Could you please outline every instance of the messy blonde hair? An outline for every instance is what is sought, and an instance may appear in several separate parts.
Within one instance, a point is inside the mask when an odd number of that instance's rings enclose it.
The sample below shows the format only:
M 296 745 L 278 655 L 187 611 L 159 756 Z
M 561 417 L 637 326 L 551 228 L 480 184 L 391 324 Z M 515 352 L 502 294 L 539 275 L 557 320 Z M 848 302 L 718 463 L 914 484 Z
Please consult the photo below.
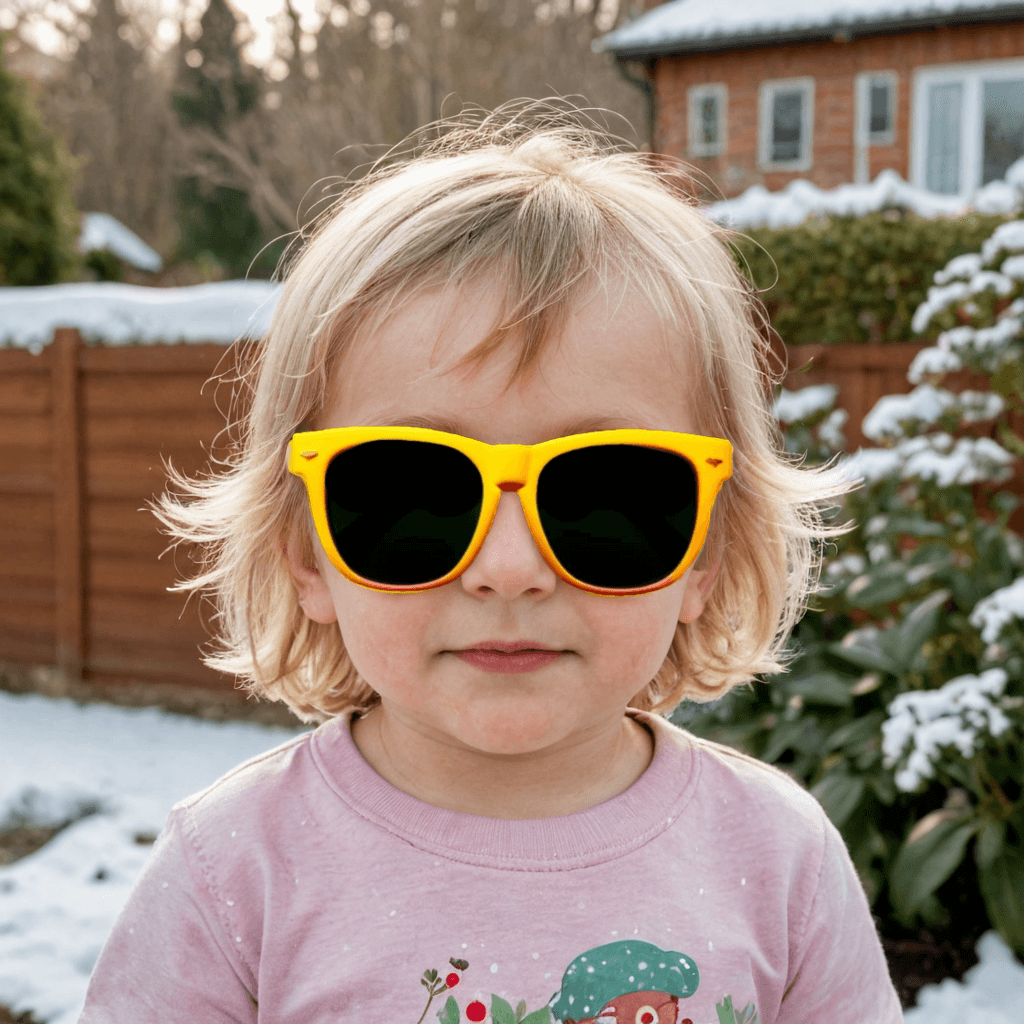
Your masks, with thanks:
M 381 700 L 351 663 L 337 624 L 319 625 L 303 614 L 282 543 L 299 537 L 304 564 L 313 565 L 315 540 L 302 483 L 285 469 L 285 451 L 292 434 L 322 411 L 341 359 L 403 302 L 447 282 L 459 285 L 493 272 L 506 288 L 497 327 L 459 363 L 478 365 L 501 347 L 519 346 L 510 384 L 533 369 L 541 353 L 591 291 L 616 276 L 641 293 L 672 328 L 668 365 L 689 367 L 691 411 L 697 432 L 730 440 L 734 447 L 734 474 L 719 493 L 699 567 L 720 566 L 699 618 L 678 628 L 661 670 L 630 702 L 633 707 L 665 714 L 685 698 L 709 702 L 760 674 L 788 671 L 786 643 L 818 581 L 822 563 L 815 542 L 850 531 L 853 525 L 827 527 L 821 504 L 858 486 L 831 467 L 802 468 L 788 456 L 771 405 L 776 380 L 766 367 L 771 348 L 762 307 L 736 267 L 725 231 L 707 219 L 679 187 L 682 165 L 641 153 L 583 120 L 575 107 L 564 112 L 547 101 L 519 100 L 477 117 L 473 109 L 434 125 L 438 136 L 401 159 L 381 158 L 313 223 L 301 251 L 285 256 L 284 285 L 264 339 L 248 343 L 249 366 L 237 378 L 247 390 L 244 410 L 234 417 L 235 446 L 220 468 L 193 480 L 169 469 L 177 494 L 163 494 L 153 509 L 175 541 L 198 544 L 203 558 L 201 572 L 174 588 L 212 597 L 219 647 L 203 659 L 209 667 L 235 675 L 251 694 L 285 702 L 302 721 L 323 721 L 353 706 L 363 713 Z

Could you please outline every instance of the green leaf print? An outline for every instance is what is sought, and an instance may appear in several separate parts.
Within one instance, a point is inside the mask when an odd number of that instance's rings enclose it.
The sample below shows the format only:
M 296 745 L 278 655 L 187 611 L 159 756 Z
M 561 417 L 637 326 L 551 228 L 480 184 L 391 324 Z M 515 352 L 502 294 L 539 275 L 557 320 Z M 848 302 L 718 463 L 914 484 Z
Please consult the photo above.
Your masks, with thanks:
M 515 1017 L 517 1022 L 521 1022 L 527 1011 L 527 1005 L 524 999 L 520 1001 L 516 1008 Z
M 458 1005 L 454 997 L 449 996 L 443 1010 L 438 1011 L 437 1017 L 441 1024 L 459 1024 L 460 1020 L 460 1013 Z
M 493 1024 L 518 1024 L 514 1011 L 509 1003 L 497 996 L 492 994 L 491 1015 Z
M 540 1009 L 529 1014 L 523 1019 L 522 1024 L 551 1024 L 551 1014 L 549 1008 L 545 1006 Z
M 716 1005 L 716 1010 L 719 1020 L 719 1024 L 759 1024 L 759 1016 L 754 1004 L 749 1004 L 737 1015 L 732 1003 L 732 995 L 727 995 L 722 1003 Z

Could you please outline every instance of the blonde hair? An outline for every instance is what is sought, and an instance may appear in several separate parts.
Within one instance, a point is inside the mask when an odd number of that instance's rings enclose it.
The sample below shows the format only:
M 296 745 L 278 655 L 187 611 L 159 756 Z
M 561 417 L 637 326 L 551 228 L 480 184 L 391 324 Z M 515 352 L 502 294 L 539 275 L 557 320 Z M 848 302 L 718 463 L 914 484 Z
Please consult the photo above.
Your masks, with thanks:
M 169 467 L 171 483 L 182 493 L 161 495 L 153 509 L 176 542 L 200 545 L 202 571 L 173 589 L 212 597 L 219 648 L 203 658 L 208 666 L 235 675 L 251 694 L 285 702 L 302 721 L 323 721 L 353 706 L 363 713 L 381 700 L 351 664 L 337 624 L 320 625 L 303 614 L 281 544 L 286 538 L 301 537 L 301 558 L 312 565 L 314 540 L 302 484 L 285 469 L 285 451 L 292 434 L 322 410 L 341 357 L 402 302 L 446 282 L 465 282 L 497 270 L 506 289 L 497 327 L 461 362 L 479 364 L 504 345 L 520 346 L 509 384 L 529 371 L 591 288 L 619 275 L 675 328 L 670 334 L 692 375 L 690 411 L 700 433 L 729 439 L 734 447 L 734 472 L 718 497 L 698 567 L 720 566 L 699 619 L 679 627 L 659 673 L 629 703 L 638 708 L 664 714 L 685 698 L 710 702 L 759 675 L 788 671 L 786 641 L 816 588 L 822 564 L 816 541 L 848 532 L 854 525 L 827 527 L 821 504 L 858 486 L 828 466 L 810 469 L 792 463 L 770 405 L 776 381 L 766 368 L 771 345 L 762 307 L 738 270 L 727 245 L 730 235 L 709 221 L 677 186 L 683 165 L 611 143 L 614 137 L 545 101 L 516 100 L 478 118 L 473 110 L 428 127 L 449 129 L 406 159 L 386 164 L 387 153 L 314 222 L 302 251 L 284 259 L 284 285 L 266 337 L 241 351 L 253 358 L 238 378 L 247 389 L 247 408 L 231 422 L 239 431 L 232 453 L 202 478 L 190 479 Z

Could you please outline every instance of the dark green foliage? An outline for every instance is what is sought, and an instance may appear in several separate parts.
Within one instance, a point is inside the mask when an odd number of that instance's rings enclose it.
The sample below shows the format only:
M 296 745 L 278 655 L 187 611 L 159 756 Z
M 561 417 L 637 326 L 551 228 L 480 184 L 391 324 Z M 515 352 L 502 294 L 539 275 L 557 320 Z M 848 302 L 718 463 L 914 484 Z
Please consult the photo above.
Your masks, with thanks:
M 935 272 L 955 256 L 978 251 L 982 243 L 1007 216 L 971 213 L 962 217 L 925 219 L 894 208 L 862 216 L 813 219 L 797 227 L 748 229 L 735 242 L 742 267 L 757 288 L 768 289 L 763 295 L 773 326 L 788 345 L 918 341 L 911 328 L 912 315 L 925 298 Z
M 695 734 L 734 746 L 785 770 L 816 797 L 844 838 L 884 936 L 905 936 L 921 924 L 942 936 L 991 926 L 1024 958 L 1024 743 L 1024 621 L 1012 616 L 992 644 L 970 617 L 982 601 L 1024 576 L 1024 545 L 1008 523 L 1021 499 L 999 488 L 997 476 L 977 485 L 991 513 L 987 518 L 978 513 L 971 486 L 894 473 L 871 481 L 845 497 L 835 520 L 856 522 L 855 529 L 827 546 L 820 590 L 789 640 L 797 655 L 788 672 L 734 691 L 712 704 L 682 704 L 671 718 Z M 941 758 L 911 792 L 897 786 L 897 765 L 885 765 L 882 727 L 899 695 L 940 690 L 961 676 L 978 676 L 992 668 L 1006 672 L 1005 688 L 999 702 L 1011 725 L 997 735 L 983 729 L 970 757 L 951 744 L 941 746 Z M 1024 444 L 1008 422 L 1024 408 L 1024 341 L 1019 332 L 988 365 L 989 349 L 960 350 L 966 368 L 987 376 L 1006 407 L 994 418 L 997 436 L 1008 451 L 1024 455 Z M 785 429 L 786 450 L 807 452 L 807 465 L 821 464 L 842 447 L 825 442 L 819 428 L 831 410 L 821 409 Z M 903 425 L 905 438 L 943 434 L 971 437 L 962 410 L 954 405 L 931 424 L 911 420 Z M 1024 288 L 1018 280 L 1010 294 L 982 292 L 973 297 L 972 329 L 989 328 Z M 952 297 L 931 326 L 945 324 L 956 310 Z M 988 261 L 989 268 L 999 267 L 1008 254 L 1003 250 Z
M 94 250 L 85 255 L 85 266 L 94 273 L 98 281 L 105 281 L 124 282 L 124 265 L 122 260 L 114 254 L 105 250 Z
M 253 109 L 259 97 L 259 84 L 254 70 L 245 65 L 235 41 L 237 18 L 223 0 L 212 0 L 201 20 L 201 35 L 191 48 L 201 53 L 202 62 L 196 68 L 183 61 L 179 70 L 179 88 L 171 98 L 182 128 L 203 129 L 225 139 L 229 129 Z M 177 181 L 176 190 L 180 238 L 176 259 L 214 258 L 232 278 L 271 276 L 276 261 L 269 255 L 258 255 L 266 239 L 245 191 L 222 185 L 211 185 L 196 177 L 184 177 Z M 212 164 L 223 163 L 223 157 L 212 151 L 206 157 Z
M 7 69 L 4 62 L 6 34 L 0 32 L 0 286 L 44 285 L 77 279 L 82 260 L 74 248 L 79 228 L 79 216 L 74 204 L 72 187 L 75 163 L 60 142 L 46 133 L 27 84 Z

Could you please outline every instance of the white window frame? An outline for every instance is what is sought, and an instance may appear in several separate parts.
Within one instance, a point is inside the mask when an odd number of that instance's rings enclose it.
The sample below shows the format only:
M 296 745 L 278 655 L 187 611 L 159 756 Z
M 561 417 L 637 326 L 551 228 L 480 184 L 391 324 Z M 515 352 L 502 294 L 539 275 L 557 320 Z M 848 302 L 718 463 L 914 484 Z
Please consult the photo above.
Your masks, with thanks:
M 726 149 L 728 98 L 727 86 L 723 83 L 708 83 L 689 88 L 687 95 L 688 117 L 688 145 L 689 155 L 695 157 L 720 156 Z M 700 141 L 701 131 L 700 104 L 708 97 L 716 98 L 717 103 L 719 136 L 717 143 L 707 144 Z
M 982 94 L 982 79 L 1024 78 L 1024 57 L 1016 59 L 958 63 L 920 67 L 914 73 L 911 139 L 911 182 L 921 188 L 927 188 L 927 137 L 928 89 L 934 85 L 959 83 L 963 86 L 960 141 L 959 196 L 965 198 L 981 186 L 983 129 Z
M 762 81 L 759 92 L 759 165 L 762 170 L 777 171 L 809 171 L 813 164 L 813 146 L 815 81 L 813 77 L 794 78 Z M 776 92 L 801 90 L 805 94 L 801 127 L 801 154 L 795 161 L 771 161 L 773 100 Z
M 854 182 L 863 185 L 869 181 L 869 169 L 868 150 L 870 146 L 893 145 L 895 141 L 895 123 L 898 100 L 899 73 L 892 71 L 862 72 L 855 77 L 855 89 L 854 150 L 855 157 Z M 890 130 L 873 134 L 870 129 L 870 89 L 875 82 L 883 82 L 889 88 L 889 112 Z

